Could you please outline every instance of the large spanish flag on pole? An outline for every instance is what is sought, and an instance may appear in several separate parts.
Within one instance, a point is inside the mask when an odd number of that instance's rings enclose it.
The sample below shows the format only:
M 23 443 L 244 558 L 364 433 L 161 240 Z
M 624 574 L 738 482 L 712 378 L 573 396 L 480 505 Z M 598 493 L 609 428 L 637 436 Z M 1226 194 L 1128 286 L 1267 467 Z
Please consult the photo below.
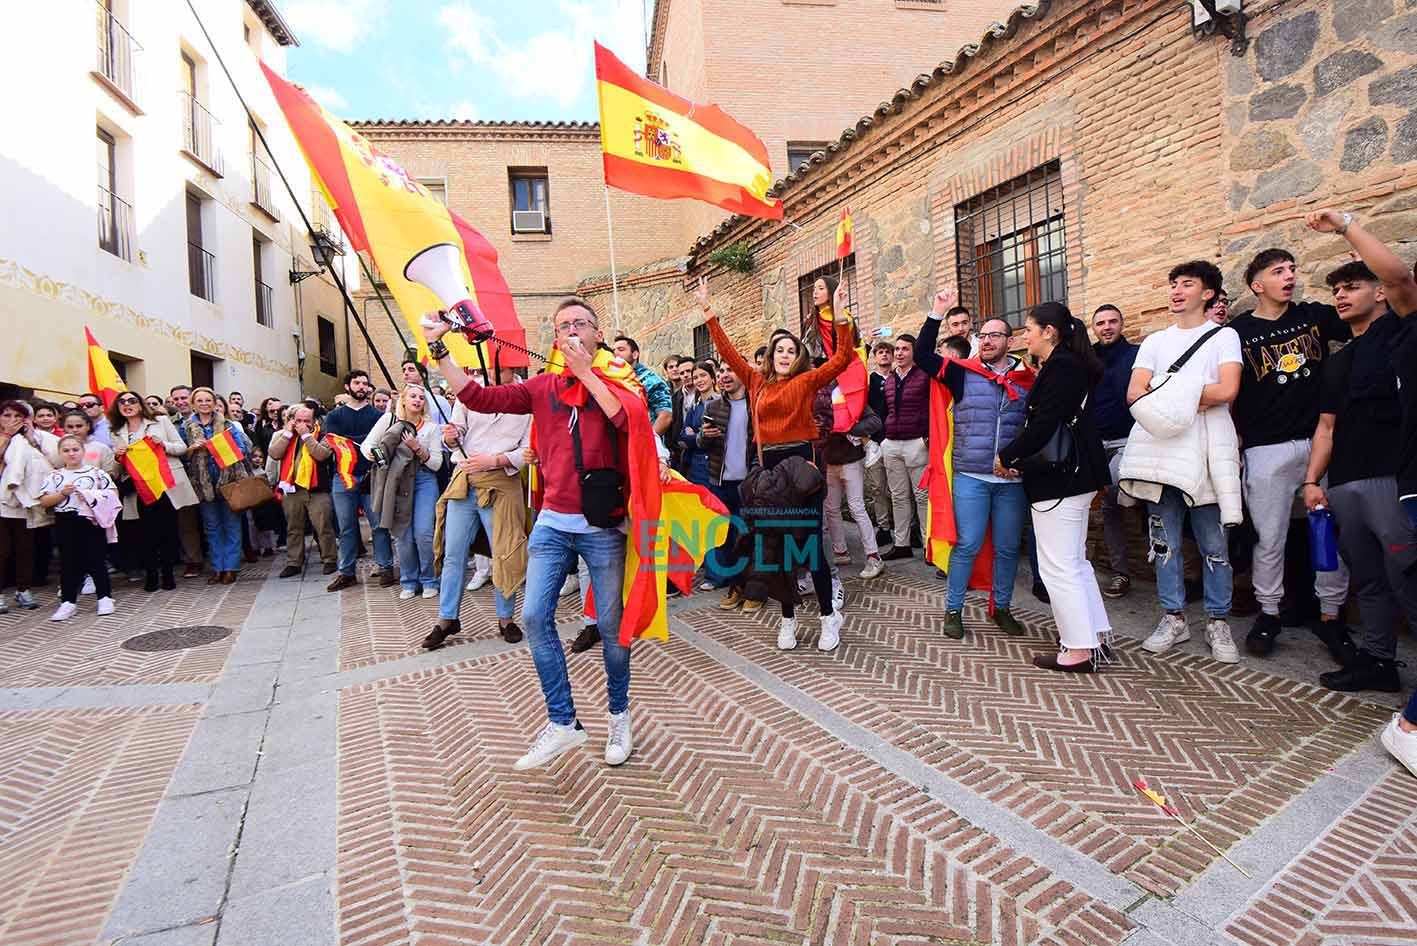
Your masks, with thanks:
M 436 244 L 449 243 L 461 248 L 465 280 L 472 298 L 494 326 L 496 337 L 525 347 L 525 333 L 516 316 L 511 293 L 499 269 L 497 253 L 485 237 L 450 210 L 392 160 L 341 121 L 326 112 L 304 92 L 261 64 L 264 74 L 315 179 L 354 249 L 369 253 L 398 304 L 415 338 L 420 356 L 428 355 L 419 322 L 423 313 L 445 307 L 430 290 L 403 277 L 405 265 L 421 251 Z M 472 346 L 462 335 L 450 332 L 445 341 L 461 365 L 475 364 Z M 502 367 L 524 367 L 527 363 L 524 353 L 492 343 Z
M 101 399 L 105 409 L 110 408 L 119 394 L 128 390 L 125 384 L 113 366 L 107 351 L 100 346 L 90 330 L 85 326 L 88 356 L 88 391 Z
M 766 195 L 773 182 L 767 150 L 760 138 L 715 105 L 698 105 L 640 76 L 597 42 L 595 51 L 605 184 L 655 198 L 694 198 L 736 213 L 769 219 L 783 219 L 782 202 Z

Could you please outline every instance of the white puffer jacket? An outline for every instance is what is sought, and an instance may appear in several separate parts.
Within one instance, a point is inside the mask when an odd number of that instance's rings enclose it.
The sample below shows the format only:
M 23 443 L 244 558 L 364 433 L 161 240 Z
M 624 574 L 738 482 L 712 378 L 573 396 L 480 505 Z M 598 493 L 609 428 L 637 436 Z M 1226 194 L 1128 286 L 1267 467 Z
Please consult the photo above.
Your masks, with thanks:
M 1200 377 L 1169 375 L 1156 388 L 1133 404 L 1130 412 L 1137 421 L 1128 438 L 1120 464 L 1119 489 L 1139 500 L 1158 502 L 1164 486 L 1174 486 L 1191 506 L 1219 504 L 1222 525 L 1238 525 L 1242 519 L 1242 496 L 1238 439 L 1228 407 L 1218 406 L 1197 412 L 1204 383 Z

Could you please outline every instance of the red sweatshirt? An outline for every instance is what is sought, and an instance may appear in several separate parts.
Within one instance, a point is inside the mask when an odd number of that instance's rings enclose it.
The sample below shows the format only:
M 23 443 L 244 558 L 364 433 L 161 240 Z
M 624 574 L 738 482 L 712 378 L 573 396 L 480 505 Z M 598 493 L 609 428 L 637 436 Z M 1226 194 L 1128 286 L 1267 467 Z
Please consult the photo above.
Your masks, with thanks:
M 535 425 L 540 469 L 544 482 L 544 508 L 563 513 L 579 514 L 583 512 L 570 428 L 571 407 L 562 402 L 559 395 L 575 381 L 574 375 L 546 373 L 532 377 L 524 383 L 483 387 L 471 380 L 458 394 L 458 399 L 470 410 L 480 413 L 531 414 Z M 627 437 L 628 421 L 622 409 L 610 421 L 617 432 L 614 444 L 602 410 L 593 398 L 588 397 L 587 404 L 580 412 L 579 429 L 585 470 L 615 466 L 629 480 Z

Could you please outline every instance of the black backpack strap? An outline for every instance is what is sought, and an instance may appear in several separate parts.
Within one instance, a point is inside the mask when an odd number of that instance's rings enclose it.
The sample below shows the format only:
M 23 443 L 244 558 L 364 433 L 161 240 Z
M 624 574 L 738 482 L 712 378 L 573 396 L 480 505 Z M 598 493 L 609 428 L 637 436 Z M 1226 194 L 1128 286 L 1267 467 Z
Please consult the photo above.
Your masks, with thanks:
M 1199 338 L 1169 367 L 1167 374 L 1175 373 L 1211 338 L 1226 326 L 1216 326 Z

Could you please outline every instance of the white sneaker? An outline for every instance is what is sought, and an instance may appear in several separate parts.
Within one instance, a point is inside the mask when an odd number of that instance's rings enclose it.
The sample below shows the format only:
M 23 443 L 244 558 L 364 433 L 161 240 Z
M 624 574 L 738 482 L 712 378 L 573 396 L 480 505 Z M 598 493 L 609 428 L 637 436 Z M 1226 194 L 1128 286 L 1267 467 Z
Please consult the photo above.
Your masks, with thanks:
M 781 620 L 777 642 L 779 649 L 784 650 L 791 650 L 797 647 L 797 619 L 784 617 Z
M 561 587 L 560 596 L 565 596 L 574 592 L 577 590 L 578 578 L 578 574 L 574 571 L 568 574 Z
M 418 592 L 411 589 L 402 589 L 398 595 L 399 600 L 410 600 L 417 596 Z
M 439 588 L 430 586 L 422 589 L 421 597 L 424 599 L 435 599 L 439 597 Z
M 834 578 L 832 582 L 832 594 L 833 608 L 834 612 L 839 612 L 844 603 L 845 595 L 844 587 L 839 579 Z
M 719 586 L 711 580 L 703 580 L 699 586 L 699 590 L 702 591 L 709 592 L 717 590 Z
M 515 770 L 525 770 L 539 767 L 548 763 L 564 753 L 585 743 L 589 736 L 577 721 L 567 726 L 548 721 L 546 725 L 528 750 L 513 766 Z
M 1226 620 L 1212 618 L 1207 621 L 1205 633 L 1205 641 L 1211 649 L 1213 657 L 1216 661 L 1224 663 L 1239 663 L 1239 657 L 1238 648 L 1234 642 L 1231 630 Z
M 1415 776 L 1417 776 L 1417 732 L 1403 731 L 1399 725 L 1399 714 L 1394 714 L 1390 722 L 1380 733 L 1380 741 L 1385 748 Z
M 813 588 L 813 582 L 810 574 L 803 574 L 797 578 L 797 587 L 799 594 L 806 595 L 812 592 Z
M 2 595 L 0 595 L 0 614 L 4 614 L 9 613 L 10 608 L 6 598 Z
M 96 588 L 92 576 L 86 576 L 80 592 L 81 595 L 91 595 L 96 594 Z
M 63 602 L 53 614 L 50 620 L 55 621 L 64 621 L 69 619 L 77 612 L 77 607 L 75 603 Z
M 607 765 L 617 766 L 625 762 L 629 757 L 633 748 L 629 709 L 619 714 L 610 714 L 608 720 L 608 734 L 604 754 Z
M 884 564 L 882 559 L 878 555 L 868 557 L 865 566 L 859 574 L 860 579 L 872 579 L 879 576 L 884 570 Z
M 1142 644 L 1143 649 L 1155 654 L 1165 653 L 1174 645 L 1188 641 L 1190 637 L 1189 629 L 1184 617 L 1166 613 L 1162 617 L 1155 630 Z
M 99 598 L 97 602 L 96 613 L 100 616 L 104 616 L 113 614 L 115 610 L 115 602 L 111 597 Z
M 490 581 L 491 577 L 491 572 L 475 571 L 471 579 L 466 583 L 466 591 L 478 591 Z
M 27 590 L 17 592 L 15 599 L 16 606 L 29 610 L 33 610 L 38 607 L 38 603 L 31 592 Z
M 821 627 L 819 639 L 817 646 L 820 651 L 829 652 L 836 649 L 840 641 L 840 632 L 844 619 L 842 613 L 838 610 L 821 618 Z

